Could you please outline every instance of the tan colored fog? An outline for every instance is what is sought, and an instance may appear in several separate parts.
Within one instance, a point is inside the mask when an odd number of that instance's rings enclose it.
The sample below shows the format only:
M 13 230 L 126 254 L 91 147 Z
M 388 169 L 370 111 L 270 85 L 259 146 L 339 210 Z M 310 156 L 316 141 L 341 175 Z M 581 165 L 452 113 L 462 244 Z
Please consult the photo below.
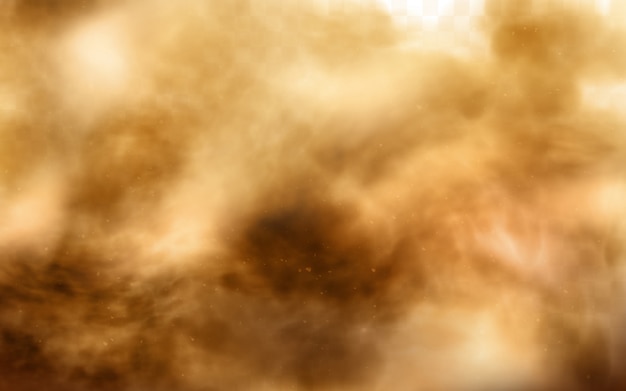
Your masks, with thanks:
M 400 23 L 380 7 L 309 1 L 199 0 L 32 1 L 0 0 L 0 391 L 66 391 L 414 391 L 617 390 L 626 388 L 626 97 L 626 13 L 615 3 L 609 12 L 567 1 L 488 1 L 482 17 L 475 18 L 472 31 L 443 34 Z

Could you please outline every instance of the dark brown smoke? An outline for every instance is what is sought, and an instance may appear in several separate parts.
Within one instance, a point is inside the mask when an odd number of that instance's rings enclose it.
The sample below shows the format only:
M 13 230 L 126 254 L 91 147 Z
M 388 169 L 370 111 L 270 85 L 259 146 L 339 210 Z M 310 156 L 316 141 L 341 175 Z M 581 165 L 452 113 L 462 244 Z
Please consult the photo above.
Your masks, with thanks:
M 0 2 L 0 390 L 105 391 L 367 390 L 485 391 L 626 390 L 626 170 L 626 120 L 620 106 L 626 97 L 626 33 L 618 5 L 607 15 L 588 5 L 551 1 L 489 1 L 469 33 L 445 35 L 402 24 L 375 5 L 205 0 L 15 1 Z

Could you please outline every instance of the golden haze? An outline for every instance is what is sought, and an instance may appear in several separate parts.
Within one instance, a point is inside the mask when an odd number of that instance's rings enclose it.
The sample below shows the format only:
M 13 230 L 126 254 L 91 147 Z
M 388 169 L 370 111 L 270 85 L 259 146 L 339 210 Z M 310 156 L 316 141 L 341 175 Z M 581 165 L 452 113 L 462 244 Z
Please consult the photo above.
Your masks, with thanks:
M 626 34 L 622 18 L 565 2 L 489 0 L 473 34 L 440 40 L 416 27 L 398 25 L 382 9 L 354 4 L 328 8 L 315 1 L 190 0 L 30 1 L 0 2 L 0 390 L 116 390 L 197 391 L 278 390 L 383 391 L 617 390 L 626 388 L 626 119 L 621 106 L 626 98 Z

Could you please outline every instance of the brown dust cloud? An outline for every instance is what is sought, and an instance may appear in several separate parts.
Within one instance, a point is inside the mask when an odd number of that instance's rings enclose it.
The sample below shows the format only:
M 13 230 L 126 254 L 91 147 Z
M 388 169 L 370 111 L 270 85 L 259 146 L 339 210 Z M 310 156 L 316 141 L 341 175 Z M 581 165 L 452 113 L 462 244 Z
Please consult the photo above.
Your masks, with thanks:
M 5 0 L 0 2 L 0 391 L 495 391 L 626 390 L 626 109 L 626 21 L 618 12 L 604 13 L 588 4 L 560 1 L 488 1 L 469 33 L 437 37 L 419 26 L 399 23 L 380 5 L 269 0 Z

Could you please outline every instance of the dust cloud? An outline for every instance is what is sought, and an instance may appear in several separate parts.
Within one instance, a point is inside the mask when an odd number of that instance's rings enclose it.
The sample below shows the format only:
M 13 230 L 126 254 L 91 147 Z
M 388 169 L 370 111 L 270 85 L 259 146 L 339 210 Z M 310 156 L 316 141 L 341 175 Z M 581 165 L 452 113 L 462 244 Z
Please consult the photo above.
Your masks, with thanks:
M 0 5 L 0 390 L 127 391 L 345 390 L 384 391 L 618 390 L 626 388 L 626 120 L 621 106 L 626 98 L 626 25 L 617 13 L 603 13 L 579 2 L 489 1 L 471 33 L 440 40 L 418 26 L 401 25 L 375 4 L 230 0 L 6 1 Z

